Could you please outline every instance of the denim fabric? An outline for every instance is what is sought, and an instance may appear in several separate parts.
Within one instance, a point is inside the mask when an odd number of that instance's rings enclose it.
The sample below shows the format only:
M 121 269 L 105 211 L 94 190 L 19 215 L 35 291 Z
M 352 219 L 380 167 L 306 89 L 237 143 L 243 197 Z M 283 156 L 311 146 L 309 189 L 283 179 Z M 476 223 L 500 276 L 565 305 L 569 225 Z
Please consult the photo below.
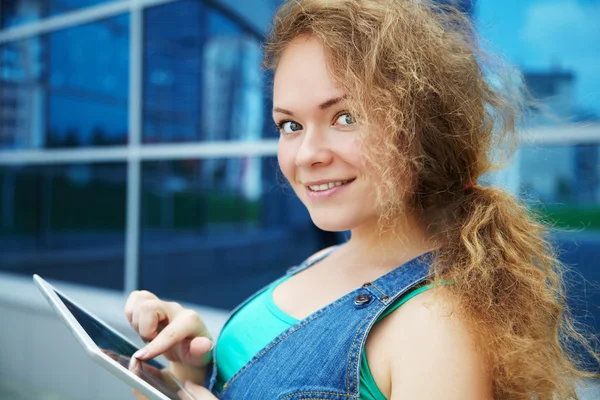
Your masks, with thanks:
M 432 253 L 426 253 L 398 267 L 374 281 L 366 283 L 295 324 L 274 339 L 260 351 L 226 383 L 221 393 L 216 393 L 215 387 L 217 372 L 217 363 L 213 353 L 213 361 L 207 370 L 206 385 L 219 399 L 255 399 L 259 400 L 282 399 L 359 399 L 359 372 L 362 352 L 369 332 L 378 317 L 397 299 L 410 289 L 426 280 L 430 275 Z M 287 275 L 293 275 L 309 267 L 327 255 L 305 262 L 287 271 Z M 264 290 L 264 287 L 231 312 L 229 319 L 251 299 Z

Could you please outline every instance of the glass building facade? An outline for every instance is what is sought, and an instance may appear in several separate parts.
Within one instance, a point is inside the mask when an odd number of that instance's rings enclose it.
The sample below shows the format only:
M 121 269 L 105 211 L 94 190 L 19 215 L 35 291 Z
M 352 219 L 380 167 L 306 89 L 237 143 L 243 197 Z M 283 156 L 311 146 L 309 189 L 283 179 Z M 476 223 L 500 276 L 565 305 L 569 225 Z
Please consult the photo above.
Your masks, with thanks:
M 30 274 L 123 291 L 143 287 L 161 296 L 229 309 L 317 249 L 339 242 L 343 236 L 319 231 L 278 171 L 276 156 L 277 132 L 271 120 L 269 75 L 260 68 L 262 38 L 278 1 L 122 0 L 1 0 L 0 11 L 0 272 Z M 598 329 L 600 295 L 584 282 L 599 280 L 600 242 L 600 75 L 595 67 L 600 64 L 599 30 L 600 4 L 587 0 L 477 0 L 460 0 L 457 4 L 471 16 L 489 46 L 520 68 L 528 88 L 539 100 L 528 116 L 522 143 L 507 168 L 491 178 L 525 200 L 555 225 L 562 258 L 574 270 L 573 286 L 580 294 L 576 311 Z
M 188 0 L 170 1 L 10 0 L 1 2 L 0 70 L 0 272 L 29 275 L 35 273 L 45 277 L 116 290 L 149 289 L 158 295 L 228 309 L 311 253 L 340 239 L 314 228 L 304 208 L 286 185 L 278 170 L 275 154 L 277 133 L 271 120 L 269 75 L 260 68 L 262 36 L 277 3 L 223 2 Z

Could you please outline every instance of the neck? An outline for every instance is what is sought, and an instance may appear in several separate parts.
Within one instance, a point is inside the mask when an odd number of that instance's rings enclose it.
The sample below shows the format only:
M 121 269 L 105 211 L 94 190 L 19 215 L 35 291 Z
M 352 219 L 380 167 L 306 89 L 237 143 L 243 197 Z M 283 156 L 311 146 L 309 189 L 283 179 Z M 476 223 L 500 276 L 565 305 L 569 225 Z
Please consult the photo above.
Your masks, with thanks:
M 351 231 L 351 238 L 343 247 L 343 254 L 351 259 L 353 265 L 369 268 L 379 268 L 386 270 L 397 266 L 435 248 L 425 233 L 423 227 L 410 217 L 403 217 L 396 225 L 385 232 L 381 234 L 377 223 L 372 221 L 361 225 Z

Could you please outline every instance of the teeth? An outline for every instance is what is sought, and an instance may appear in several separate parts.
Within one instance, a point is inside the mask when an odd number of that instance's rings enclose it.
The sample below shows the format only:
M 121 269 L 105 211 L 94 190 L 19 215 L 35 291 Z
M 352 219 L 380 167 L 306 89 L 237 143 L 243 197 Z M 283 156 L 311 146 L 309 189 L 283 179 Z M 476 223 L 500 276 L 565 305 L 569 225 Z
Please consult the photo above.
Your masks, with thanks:
M 310 186 L 308 187 L 312 190 L 315 191 L 322 191 L 330 189 L 334 187 L 337 187 L 347 183 L 351 181 L 349 180 L 345 180 L 347 181 L 339 182 L 332 182 L 325 184 Z

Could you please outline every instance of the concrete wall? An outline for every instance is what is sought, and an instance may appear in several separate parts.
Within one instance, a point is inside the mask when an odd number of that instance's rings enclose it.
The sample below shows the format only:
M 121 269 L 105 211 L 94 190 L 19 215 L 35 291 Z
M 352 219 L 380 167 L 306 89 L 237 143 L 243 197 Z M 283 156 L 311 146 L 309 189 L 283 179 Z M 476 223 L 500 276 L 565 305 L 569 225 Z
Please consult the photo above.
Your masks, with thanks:
M 51 308 L 31 279 L 0 273 L 0 400 L 37 399 L 108 400 L 134 398 L 128 386 L 89 359 L 72 334 Z M 68 296 L 136 342 L 141 344 L 125 318 L 123 311 L 126 297 L 121 293 L 61 283 L 53 283 Z M 197 310 L 215 338 L 218 334 L 227 316 L 227 311 L 186 305 Z

